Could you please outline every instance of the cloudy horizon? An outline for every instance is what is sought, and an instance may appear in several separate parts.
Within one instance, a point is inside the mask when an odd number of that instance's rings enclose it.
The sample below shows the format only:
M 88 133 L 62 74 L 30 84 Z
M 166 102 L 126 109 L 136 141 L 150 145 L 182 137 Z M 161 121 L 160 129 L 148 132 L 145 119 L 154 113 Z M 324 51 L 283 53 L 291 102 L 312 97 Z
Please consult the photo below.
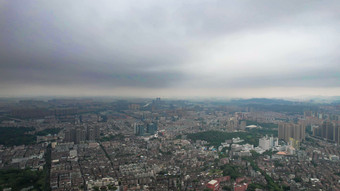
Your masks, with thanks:
M 0 0 L 0 97 L 41 96 L 118 96 L 141 97 L 294 97 L 305 96 L 340 96 L 340 56 L 338 52 L 340 45 L 340 11 L 340 2 L 302 1 L 222 1 L 218 0 L 208 1 L 133 1 L 129 0 L 119 1 L 34 1 Z

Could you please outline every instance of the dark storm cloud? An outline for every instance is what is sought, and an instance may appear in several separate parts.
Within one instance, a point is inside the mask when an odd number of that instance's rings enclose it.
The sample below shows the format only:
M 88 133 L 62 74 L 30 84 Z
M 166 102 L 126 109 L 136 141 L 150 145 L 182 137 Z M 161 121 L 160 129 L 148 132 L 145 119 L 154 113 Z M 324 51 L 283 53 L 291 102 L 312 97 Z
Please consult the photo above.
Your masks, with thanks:
M 44 2 L 37 3 L 31 2 L 25 4 L 14 2 L 5 2 L 6 8 L 2 14 L 1 31 L 1 78 L 1 83 L 21 83 L 45 85 L 52 85 L 68 83 L 75 84 L 103 85 L 108 87 L 125 86 L 160 87 L 169 85 L 175 81 L 181 79 L 181 72 L 176 70 L 174 66 L 183 55 L 185 51 L 171 42 L 171 39 L 160 39 L 158 32 L 149 33 L 143 29 L 148 22 L 138 24 L 138 20 L 128 20 L 124 17 L 120 19 L 106 12 L 108 20 L 103 22 L 98 9 L 87 6 L 83 10 L 76 8 L 77 4 L 70 5 L 69 9 L 65 9 L 64 5 L 56 2 L 48 4 Z
M 338 49 L 340 48 L 340 40 L 338 36 L 340 23 L 340 2 L 302 1 L 154 1 L 30 1 L 0 0 L 0 87 L 40 86 L 48 88 L 67 86 L 74 86 L 91 87 L 95 86 L 104 89 L 123 87 L 128 88 L 194 88 L 213 88 L 294 87 L 338 87 L 340 83 L 340 73 Z
M 39 55 L 27 55 L 21 54 L 18 58 L 10 54 L 2 56 L 1 62 L 7 64 L 1 65 L 1 74 L 0 78 L 1 82 L 5 82 L 13 85 L 17 84 L 59 85 L 63 84 L 86 85 L 97 85 L 109 87 L 122 86 L 131 86 L 160 87 L 169 85 L 173 81 L 180 80 L 181 76 L 178 72 L 169 70 L 152 71 L 153 68 L 157 69 L 156 64 L 154 67 L 153 62 L 159 63 L 163 61 L 149 58 L 142 59 L 127 55 L 125 59 L 120 55 L 113 56 L 113 55 L 103 58 L 99 55 L 89 56 L 85 54 L 75 57 L 62 50 L 58 53 L 41 50 Z

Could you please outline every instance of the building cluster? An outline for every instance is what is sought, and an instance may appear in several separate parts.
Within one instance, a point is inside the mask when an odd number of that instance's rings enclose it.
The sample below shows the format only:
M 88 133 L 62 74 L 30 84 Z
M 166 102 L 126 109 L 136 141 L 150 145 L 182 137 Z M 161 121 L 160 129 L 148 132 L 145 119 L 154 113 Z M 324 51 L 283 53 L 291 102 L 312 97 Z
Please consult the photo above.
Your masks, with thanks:
M 68 143 L 61 143 L 55 144 L 52 148 L 52 161 L 50 173 L 50 181 L 51 189 L 56 191 L 77 189 L 81 188 L 85 188 L 89 190 L 94 190 L 96 186 L 103 187 L 114 186 L 118 186 L 118 180 L 111 178 L 114 177 L 114 170 L 110 164 L 110 162 L 105 153 L 98 143 L 92 142 L 94 143 L 84 143 L 80 144 Z
M 262 157 L 256 161 L 258 161 L 258 166 L 275 180 L 279 182 L 284 186 L 289 186 L 291 190 L 336 190 L 340 189 L 339 178 L 337 175 L 340 169 L 340 162 L 337 156 L 340 154 L 339 149 L 333 144 L 318 139 L 314 139 L 310 142 L 305 142 L 301 143 L 301 149 L 296 151 L 294 155 L 279 152 L 270 156 Z
M 278 142 L 278 138 L 274 138 L 273 136 L 269 137 L 266 134 L 266 136 L 259 139 L 259 147 L 263 149 L 264 150 L 269 150 L 274 148 L 278 146 L 279 145 Z
M 157 123 L 152 122 L 150 123 L 146 123 L 138 122 L 140 123 L 135 123 L 134 126 L 134 131 L 135 135 L 139 136 L 148 135 L 152 135 L 156 133 L 158 128 L 157 127 Z
M 306 130 L 305 125 L 301 124 L 287 123 L 279 123 L 278 128 L 278 135 L 279 139 L 281 139 L 287 142 L 289 142 L 291 138 L 300 142 L 304 140 L 305 140 L 306 132 L 305 134 Z
M 319 126 L 312 126 L 313 137 L 314 136 L 315 136 L 323 138 L 334 142 L 340 145 L 340 124 L 339 122 L 335 122 L 325 121 Z
M 100 138 L 100 129 L 98 125 L 91 125 L 83 126 L 83 125 L 81 126 L 68 128 L 65 130 L 64 141 L 65 142 L 73 142 L 78 144 L 87 141 L 94 141 Z
M 24 169 L 29 168 L 37 170 L 42 170 L 44 166 L 46 163 L 45 158 L 46 148 L 47 144 L 37 144 L 35 145 L 23 145 L 19 146 L 7 147 L 0 146 L 0 169 Z
M 308 112 L 297 114 L 258 110 L 249 106 L 224 106 L 208 103 L 189 103 L 185 101 L 165 101 L 158 98 L 154 100 L 144 100 L 105 102 L 96 102 L 89 100 L 77 101 L 71 100 L 43 102 L 24 102 L 25 107 L 34 104 L 45 108 L 40 111 L 33 107 L 34 115 L 28 116 L 17 106 L 12 114 L 21 117 L 35 117 L 28 119 L 2 121 L 0 126 L 22 127 L 35 127 L 37 132 L 52 128 L 61 128 L 60 133 L 37 137 L 39 143 L 20 146 L 0 146 L 0 169 L 23 169 L 44 170 L 47 160 L 51 163 L 49 178 L 52 191 L 70 190 L 118 190 L 122 191 L 135 190 L 157 191 L 168 190 L 232 190 L 236 191 L 255 190 L 273 190 L 272 186 L 293 190 L 340 190 L 339 127 L 334 113 L 339 112 L 334 108 L 323 108 L 324 113 Z M 192 134 L 198 135 L 206 131 L 236 135 L 227 138 L 217 145 L 214 138 L 190 139 Z M 310 126 L 312 134 L 306 133 Z M 46 156 L 50 152 L 51 160 Z

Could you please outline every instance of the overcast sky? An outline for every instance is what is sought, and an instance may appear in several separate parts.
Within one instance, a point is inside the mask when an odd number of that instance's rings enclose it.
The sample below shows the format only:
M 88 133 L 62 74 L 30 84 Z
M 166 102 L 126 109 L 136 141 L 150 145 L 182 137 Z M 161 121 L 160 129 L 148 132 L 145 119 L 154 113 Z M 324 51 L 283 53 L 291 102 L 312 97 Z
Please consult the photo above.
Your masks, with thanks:
M 313 95 L 340 95 L 340 1 L 321 1 L 305 0 L 294 1 L 252 0 L 246 1 L 206 0 L 166 1 L 156 0 L 152 1 L 130 0 L 115 1 L 59 0 L 25 0 L 0 0 L 0 96 L 53 95 L 80 96 L 97 96 L 188 97 L 192 96 L 205 97 L 287 97 Z

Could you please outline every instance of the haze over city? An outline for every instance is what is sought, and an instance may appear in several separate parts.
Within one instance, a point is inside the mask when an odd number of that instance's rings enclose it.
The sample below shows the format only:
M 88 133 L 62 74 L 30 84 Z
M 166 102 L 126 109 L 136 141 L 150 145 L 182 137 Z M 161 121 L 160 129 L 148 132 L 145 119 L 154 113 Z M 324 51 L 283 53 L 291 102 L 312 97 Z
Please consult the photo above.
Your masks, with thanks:
M 316 96 L 333 96 L 340 95 L 339 38 L 340 3 L 336 1 L 329 2 L 319 1 L 154 1 L 27 1 L 12 1 L 0 0 L 0 96 L 5 97 L 32 96 L 122 96 L 148 97 L 152 96 L 173 97 L 276 97 Z
M 0 191 L 209 191 L 275 191 L 318 190 L 340 191 L 340 1 L 234 0 L 189 0 L 183 1 L 143 0 L 101 0 L 97 1 L 81 0 L 47 0 L 0 0 Z

